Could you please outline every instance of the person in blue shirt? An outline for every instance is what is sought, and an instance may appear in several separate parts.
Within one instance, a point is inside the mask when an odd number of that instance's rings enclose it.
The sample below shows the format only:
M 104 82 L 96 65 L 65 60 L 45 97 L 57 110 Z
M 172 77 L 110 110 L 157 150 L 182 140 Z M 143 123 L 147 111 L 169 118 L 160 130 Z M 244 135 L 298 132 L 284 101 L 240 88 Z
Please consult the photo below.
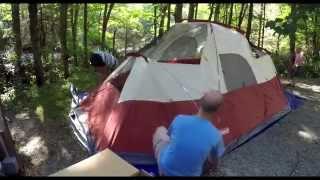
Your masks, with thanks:
M 201 176 L 204 165 L 208 162 L 216 167 L 218 160 L 224 153 L 225 149 L 222 135 L 218 129 L 212 124 L 210 120 L 223 101 L 223 95 L 217 91 L 212 90 L 204 94 L 200 101 L 200 107 L 198 113 L 195 115 L 177 115 L 167 130 L 163 125 L 157 128 L 153 136 L 153 146 L 159 169 L 159 174 L 166 176 Z

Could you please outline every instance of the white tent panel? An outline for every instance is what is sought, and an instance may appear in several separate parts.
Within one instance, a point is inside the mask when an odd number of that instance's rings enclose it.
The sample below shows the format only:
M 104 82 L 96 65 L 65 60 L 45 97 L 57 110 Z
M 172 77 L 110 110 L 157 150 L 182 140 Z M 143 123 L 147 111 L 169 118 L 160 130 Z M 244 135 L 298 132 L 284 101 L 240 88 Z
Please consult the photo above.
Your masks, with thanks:
M 204 87 L 200 77 L 200 70 L 199 65 L 183 64 L 172 64 L 153 62 L 147 63 L 142 60 L 137 60 L 134 65 L 123 89 L 120 98 L 119 102 L 131 100 L 139 100 L 150 101 L 165 102 L 178 101 L 195 100 L 200 98 L 203 92 Z
M 223 93 L 227 92 L 225 85 L 221 68 L 219 61 L 220 61 L 220 58 L 217 53 L 218 53 L 216 49 L 215 37 L 212 35 L 210 26 L 208 26 L 208 34 L 206 43 L 205 43 L 202 55 L 201 62 L 201 73 L 202 81 L 204 84 L 203 86 L 207 88 L 206 90 L 213 89 L 218 90 Z
M 213 89 L 219 90 L 223 93 L 228 92 L 225 81 L 224 73 L 221 64 L 221 59 L 220 55 L 227 54 L 234 54 L 238 57 L 242 56 L 243 61 L 248 63 L 248 68 L 252 69 L 256 83 L 262 83 L 268 81 L 276 76 L 276 70 L 271 58 L 269 55 L 264 55 L 256 59 L 252 54 L 251 48 L 246 38 L 241 34 L 233 30 L 214 24 L 206 24 L 206 31 L 203 31 L 204 26 L 197 24 L 185 24 L 181 23 L 174 26 L 170 33 L 164 36 L 161 43 L 150 52 L 146 54 L 152 62 L 146 63 L 143 58 L 133 59 L 129 62 L 134 63 L 130 73 L 122 91 L 119 101 L 138 100 L 164 102 L 194 100 L 199 99 L 206 90 Z M 188 36 L 196 38 L 199 47 L 203 46 L 200 65 L 190 64 L 178 64 L 162 63 L 156 62 L 159 58 L 163 56 L 165 49 L 172 49 L 168 47 L 179 37 L 188 31 Z M 232 56 L 227 56 L 231 66 L 234 58 Z M 232 79 L 237 83 L 237 77 Z M 201 31 L 206 33 L 202 36 Z
M 221 54 L 237 54 L 241 55 L 245 59 L 246 59 L 248 63 L 252 69 L 256 77 L 257 83 L 262 83 L 266 81 L 271 79 L 276 76 L 276 72 L 271 59 L 269 55 L 266 55 L 259 58 L 255 58 L 252 54 L 251 48 L 246 38 L 238 32 L 215 24 L 213 24 L 213 30 L 216 41 L 218 53 Z M 266 67 L 262 68 L 261 65 L 266 65 Z
M 268 55 L 264 55 L 255 60 L 255 61 L 252 65 L 253 69 L 254 69 L 259 73 L 255 73 L 257 79 L 259 83 L 262 83 L 270 80 L 276 76 L 277 72 L 272 60 L 270 56 Z

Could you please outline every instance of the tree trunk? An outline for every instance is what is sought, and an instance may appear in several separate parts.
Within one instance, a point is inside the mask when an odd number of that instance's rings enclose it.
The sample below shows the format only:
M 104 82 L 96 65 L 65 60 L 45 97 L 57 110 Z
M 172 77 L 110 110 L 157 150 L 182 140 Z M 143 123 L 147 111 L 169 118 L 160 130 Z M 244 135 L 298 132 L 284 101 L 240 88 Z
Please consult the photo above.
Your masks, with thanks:
M 232 23 L 233 9 L 233 5 L 235 4 L 231 3 L 230 10 L 230 11 L 229 15 L 230 13 L 229 18 L 228 25 L 231 25 Z
M 116 34 L 117 30 L 114 30 L 113 34 L 112 47 L 112 52 L 114 56 L 116 54 L 115 47 Z
M 30 29 L 30 34 L 32 45 L 33 58 L 34 62 L 34 67 L 36 78 L 36 83 L 38 87 L 40 87 L 44 84 L 45 78 L 44 80 L 44 75 L 41 57 L 41 54 L 40 49 L 41 51 L 40 44 L 40 35 L 38 21 L 38 17 L 37 13 L 38 9 L 37 8 L 37 4 L 33 3 L 32 4 L 28 4 L 29 17 L 30 21 L 29 27 Z
M 279 51 L 280 41 L 280 35 L 282 34 L 278 34 L 276 48 L 276 55 L 279 55 Z
M 237 25 L 240 30 L 240 27 L 238 26 L 242 26 L 240 24 L 240 19 L 242 22 L 241 18 L 244 10 L 244 7 L 245 3 L 241 3 L 241 5 L 238 18 L 238 24 Z
M 228 20 L 228 10 L 229 4 L 225 4 L 224 11 L 224 19 L 223 23 L 226 24 L 227 24 Z
M 166 5 L 160 5 L 160 19 L 159 32 L 159 36 L 160 38 L 163 34 L 164 30 L 164 26 L 165 14 L 167 7 Z
M 257 46 L 260 47 L 260 44 L 261 40 L 260 42 L 261 38 L 262 27 L 262 23 L 263 19 L 262 21 L 263 13 L 263 4 L 261 4 L 260 7 L 259 24 L 258 37 L 258 42 Z
M 158 6 L 154 5 L 154 39 L 158 38 L 157 37 L 157 7 Z
M 175 23 L 179 23 L 182 22 L 182 14 L 183 4 L 181 3 L 177 4 L 176 3 L 174 16 L 175 18 Z
M 68 4 L 64 3 L 61 3 L 60 8 L 60 34 L 59 32 L 60 37 L 61 49 L 62 50 L 61 57 L 61 62 L 63 62 L 64 72 L 64 77 L 65 79 L 69 77 L 69 65 L 68 61 L 67 38 L 66 40 L 67 32 L 67 14 Z
M 129 28 L 125 27 L 125 52 L 124 54 L 126 57 L 127 51 L 128 37 L 128 29 Z
M 319 56 L 319 49 L 318 42 L 317 38 L 318 40 L 317 32 L 315 31 L 314 30 L 312 38 L 313 50 L 313 56 Z M 314 26 L 316 27 L 320 24 L 318 24 L 318 19 L 317 12 L 314 13 L 314 19 L 313 17 L 314 22 Z
M 101 45 L 100 45 L 102 50 L 103 48 L 104 50 L 105 45 L 104 47 L 105 39 L 106 23 L 106 19 L 108 8 L 108 3 L 106 3 L 104 7 L 103 16 L 102 30 Z
M 219 22 L 220 8 L 220 4 L 218 3 L 215 8 L 214 21 L 215 21 Z
M 78 64 L 77 57 L 77 44 L 76 46 L 77 38 L 77 29 L 78 21 L 79 9 L 79 5 L 77 4 L 76 3 L 74 7 L 73 5 L 74 11 L 74 17 L 72 23 L 72 43 L 73 53 L 74 63 L 77 67 Z
M 167 32 L 170 28 L 170 24 L 171 10 L 171 5 L 169 2 L 168 7 L 167 20 Z
M 12 10 L 13 29 L 15 40 L 15 52 L 16 56 L 18 73 L 21 79 L 26 80 L 26 76 L 24 68 L 21 65 L 22 44 L 21 37 L 20 20 L 20 11 L 19 4 L 11 4 Z
M 264 4 L 263 7 L 263 22 L 262 31 L 261 46 L 263 49 L 264 45 L 264 41 L 265 27 L 265 14 L 266 4 Z
M 87 23 L 87 16 L 88 12 L 87 9 L 88 11 L 87 3 L 85 3 L 84 6 L 84 16 L 83 20 L 84 18 L 83 24 L 84 32 L 83 36 L 84 50 L 84 60 L 83 65 L 84 67 L 88 67 L 89 63 L 88 62 L 88 54 L 87 39 L 88 26 Z
M 198 9 L 198 3 L 196 3 L 195 6 L 195 10 L 194 19 L 196 20 L 197 19 Z
M 45 63 L 48 59 L 47 51 L 46 42 L 46 36 L 45 27 L 45 23 L 43 22 L 44 20 L 43 8 L 41 4 L 40 5 L 40 47 L 42 48 L 41 52 L 42 50 L 43 59 L 44 57 Z
M 248 5 L 243 3 L 242 3 L 240 12 L 238 24 L 238 28 L 241 29 L 241 27 L 243 20 L 245 16 Z
M 292 25 L 291 23 L 292 27 L 291 30 L 289 34 L 289 39 L 290 51 L 291 55 L 294 55 L 295 51 L 295 45 L 296 37 L 295 33 L 296 35 L 297 25 L 296 8 L 297 5 L 295 4 L 291 4 L 291 11 L 290 15 L 289 15 L 292 20 Z
M 107 5 L 108 6 L 106 3 L 105 6 L 103 18 L 102 34 L 101 44 L 101 48 L 104 49 L 105 49 L 105 36 L 108 23 L 108 21 L 109 21 L 112 9 L 113 9 L 114 3 L 111 3 L 108 9 Z
M 253 3 L 250 3 L 249 9 L 248 20 L 246 35 L 246 37 L 249 41 L 250 40 L 251 30 L 252 21 L 253 17 Z
M 214 4 L 212 2 L 210 5 L 210 11 L 208 21 L 211 21 L 213 13 Z
M 194 18 L 194 14 L 195 4 L 194 3 L 190 3 L 189 6 L 188 21 L 192 21 Z

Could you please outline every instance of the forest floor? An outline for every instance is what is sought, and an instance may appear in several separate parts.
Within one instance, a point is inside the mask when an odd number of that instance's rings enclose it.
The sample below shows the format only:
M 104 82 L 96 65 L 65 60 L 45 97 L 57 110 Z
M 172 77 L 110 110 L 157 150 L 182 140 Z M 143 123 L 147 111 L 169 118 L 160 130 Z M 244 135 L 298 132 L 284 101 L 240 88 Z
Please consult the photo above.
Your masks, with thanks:
M 309 99 L 304 102 L 304 106 L 293 112 L 260 135 L 238 149 L 223 158 L 217 171 L 209 174 L 211 176 L 279 176 L 320 175 L 320 153 L 318 153 L 320 147 L 318 134 L 320 131 L 320 82 L 315 81 L 297 80 L 297 87 L 287 87 L 299 93 Z M 86 153 L 80 146 L 74 137 L 71 130 L 68 125 L 66 116 L 70 106 L 70 98 L 68 95 L 68 83 L 62 82 L 54 87 L 51 86 L 45 87 L 40 90 L 28 91 L 24 91 L 19 95 L 16 91 L 15 99 L 11 105 L 6 106 L 6 115 L 10 120 L 8 123 L 16 145 L 18 153 L 22 157 L 26 170 L 26 175 L 31 176 L 46 176 L 82 160 L 86 158 Z M 77 75 L 77 78 L 72 77 L 70 81 L 82 89 L 91 86 L 90 81 L 90 77 Z

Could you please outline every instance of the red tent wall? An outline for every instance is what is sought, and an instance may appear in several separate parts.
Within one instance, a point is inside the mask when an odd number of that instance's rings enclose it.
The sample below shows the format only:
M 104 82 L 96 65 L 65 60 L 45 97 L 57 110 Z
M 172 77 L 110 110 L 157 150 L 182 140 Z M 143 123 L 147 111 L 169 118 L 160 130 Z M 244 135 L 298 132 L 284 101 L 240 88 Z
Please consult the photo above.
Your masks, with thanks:
M 153 154 L 152 145 L 152 136 L 156 127 L 163 125 L 168 127 L 171 122 L 177 114 L 193 114 L 197 112 L 197 108 L 194 101 L 172 102 L 163 103 L 159 102 L 143 101 L 129 101 L 117 103 L 120 94 L 118 89 L 114 87 L 110 82 L 101 86 L 98 91 L 97 95 L 90 98 L 82 104 L 83 109 L 88 112 L 89 118 L 89 126 L 99 151 L 107 147 L 117 152 L 129 152 Z M 225 128 L 229 128 L 230 133 L 226 134 L 224 139 L 226 146 L 241 136 L 247 134 L 269 118 L 287 107 L 288 103 L 277 76 L 271 80 L 263 83 L 246 87 L 224 94 L 224 103 L 219 110 L 211 120 L 219 129 Z M 192 133 L 192 128 L 189 132 Z

